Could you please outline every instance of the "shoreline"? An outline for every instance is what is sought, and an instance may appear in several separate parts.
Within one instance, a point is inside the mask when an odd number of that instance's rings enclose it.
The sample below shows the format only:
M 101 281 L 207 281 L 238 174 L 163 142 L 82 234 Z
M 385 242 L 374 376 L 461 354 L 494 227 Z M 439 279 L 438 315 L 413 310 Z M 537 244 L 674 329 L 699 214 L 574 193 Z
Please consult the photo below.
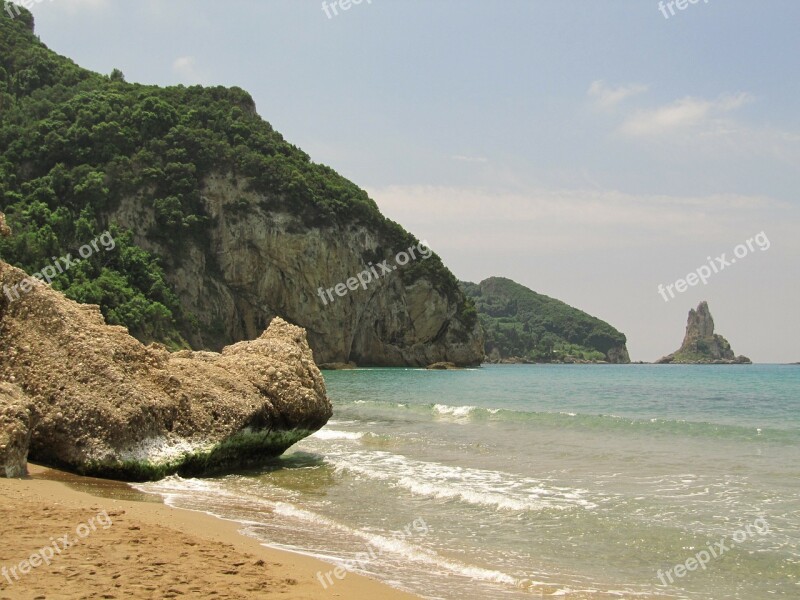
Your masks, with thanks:
M 58 589 L 60 598 L 177 598 L 183 596 L 227 598 L 285 598 L 311 600 L 331 598 L 405 600 L 420 600 L 414 595 L 352 572 L 324 588 L 317 575 L 334 570 L 334 565 L 307 556 L 273 548 L 239 532 L 240 524 L 204 513 L 170 507 L 155 496 L 141 492 L 122 482 L 84 477 L 29 463 L 29 476 L 24 479 L 3 479 L 0 485 L 0 515 L 6 523 L 0 542 L 0 599 L 50 597 Z

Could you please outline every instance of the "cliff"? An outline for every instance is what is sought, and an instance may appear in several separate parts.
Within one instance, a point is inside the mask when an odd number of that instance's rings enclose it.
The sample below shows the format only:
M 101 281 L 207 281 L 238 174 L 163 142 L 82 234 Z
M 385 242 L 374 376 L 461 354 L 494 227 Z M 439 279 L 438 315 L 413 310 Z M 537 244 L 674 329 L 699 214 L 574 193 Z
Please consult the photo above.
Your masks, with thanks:
M 715 326 L 707 302 L 703 300 L 696 309 L 691 309 L 689 313 L 684 340 L 679 350 L 658 360 L 655 364 L 751 364 L 750 359 L 744 356 L 735 356 L 728 341 L 723 336 L 714 333 Z
M 131 480 L 156 479 L 171 473 L 200 475 L 261 464 L 323 426 L 333 413 L 324 383 L 302 329 L 276 318 L 258 339 L 225 347 L 221 353 L 184 351 L 170 354 L 162 345 L 143 346 L 121 327 L 106 325 L 97 306 L 77 304 L 38 281 L 28 291 L 12 301 L 5 293 L 0 295 L 0 350 L 0 422 L 0 472 L 12 477 L 24 473 L 26 456 L 34 461 L 92 475 Z M 27 274 L 0 261 L 0 290 L 19 289 Z
M 607 323 L 560 301 L 535 292 L 509 279 L 498 277 L 491 277 L 478 284 L 461 282 L 462 289 L 474 302 L 486 334 L 485 351 L 488 362 L 569 362 L 574 363 L 591 362 L 630 363 L 625 336 Z
M 173 349 L 188 347 L 216 350 L 237 341 L 256 338 L 276 315 L 305 328 L 317 361 L 393 366 L 421 366 L 442 361 L 471 366 L 481 361 L 483 340 L 475 314 L 454 277 L 434 252 L 395 265 L 397 254 L 419 246 L 419 240 L 383 215 L 366 192 L 291 144 L 258 115 L 252 96 L 238 88 L 179 86 L 165 88 L 128 83 L 117 69 L 108 76 L 90 72 L 49 50 L 33 35 L 33 18 L 23 9 L 21 18 L 0 18 L 0 130 L 6 143 L 0 143 L 0 210 L 4 210 L 16 235 L 0 243 L 0 257 L 32 274 L 55 257 L 73 253 L 99 232 L 109 231 L 117 242 L 114 250 L 89 256 L 79 267 L 57 275 L 52 285 L 76 301 L 98 305 L 109 324 L 123 325 L 141 342 L 160 341 Z M 370 284 L 326 299 L 326 293 L 370 269 L 377 275 Z M 383 262 L 390 272 L 376 270 Z
M 213 174 L 203 181 L 202 192 L 210 224 L 201 242 L 189 240 L 179 266 L 166 273 L 184 308 L 202 323 L 200 334 L 184 333 L 196 345 L 214 347 L 233 340 L 252 339 L 276 314 L 305 328 L 318 364 L 352 362 L 362 366 L 423 366 L 445 360 L 462 366 L 479 364 L 482 354 L 482 334 L 476 320 L 464 318 L 467 302 L 461 292 L 447 283 L 452 276 L 430 250 L 405 266 L 395 265 L 395 254 L 420 247 L 421 242 L 401 231 L 394 232 L 361 222 L 346 223 L 335 221 L 309 227 L 305 217 L 275 205 L 276 198 L 252 190 L 245 181 L 237 181 L 233 174 Z M 153 210 L 136 198 L 126 198 L 109 215 L 110 220 L 137 233 L 155 227 Z M 366 288 L 360 284 L 342 296 L 324 291 L 366 272 L 369 265 L 384 263 L 398 269 L 386 274 L 376 268 Z M 170 254 L 168 244 L 135 233 L 136 244 L 161 256 Z

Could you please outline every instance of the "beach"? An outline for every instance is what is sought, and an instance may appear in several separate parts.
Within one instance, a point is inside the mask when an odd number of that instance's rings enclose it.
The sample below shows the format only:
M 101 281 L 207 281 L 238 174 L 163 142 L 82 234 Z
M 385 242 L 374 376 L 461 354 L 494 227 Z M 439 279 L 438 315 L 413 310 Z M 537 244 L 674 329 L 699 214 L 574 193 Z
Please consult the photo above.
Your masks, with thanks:
M 709 367 L 510 365 L 463 371 L 376 369 L 331 372 L 326 379 L 336 403 L 334 417 L 322 430 L 301 441 L 268 466 L 202 478 L 172 476 L 138 485 L 88 478 L 31 465 L 29 479 L 0 481 L 0 599 L 71 598 L 437 598 L 451 600 L 528 600 L 539 597 L 590 600 L 678 598 L 686 600 L 767 600 L 795 598 L 800 576 L 797 559 L 798 374 L 793 367 L 762 365 Z
M 30 478 L 3 480 L 0 484 L 0 519 L 4 522 L 0 539 L 0 600 L 47 598 L 71 599 L 88 598 L 273 598 L 314 600 L 326 598 L 409 600 L 417 598 L 351 572 L 324 589 L 316 574 L 330 571 L 333 566 L 314 559 L 262 546 L 259 542 L 238 532 L 240 525 L 201 513 L 168 507 L 153 497 L 136 492 L 124 484 L 80 477 L 29 464 Z

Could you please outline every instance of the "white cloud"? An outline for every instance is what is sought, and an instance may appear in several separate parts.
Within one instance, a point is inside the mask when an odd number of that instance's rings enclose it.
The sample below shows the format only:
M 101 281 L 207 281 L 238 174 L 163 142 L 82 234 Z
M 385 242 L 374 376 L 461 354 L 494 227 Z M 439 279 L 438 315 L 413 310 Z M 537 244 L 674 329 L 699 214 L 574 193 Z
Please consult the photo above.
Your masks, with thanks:
M 681 146 L 681 151 L 687 160 L 710 159 L 715 160 L 767 160 L 771 159 L 800 168 L 800 137 L 798 133 L 769 126 L 749 124 L 733 117 L 735 112 L 755 99 L 751 94 L 740 92 L 735 94 L 724 94 L 713 100 L 687 97 L 659 107 L 635 111 L 624 119 L 618 131 L 626 137 L 647 142 L 650 148 L 660 148 L 654 142 L 665 143 L 661 150 L 674 152 L 674 145 Z
M 655 136 L 684 131 L 689 128 L 718 128 L 720 124 L 719 119 L 723 114 L 737 109 L 751 101 L 753 97 L 746 93 L 739 93 L 732 95 L 724 95 L 715 100 L 711 100 L 688 97 L 674 101 L 670 104 L 653 109 L 639 110 L 625 121 L 621 127 L 622 133 L 636 137 Z
M 592 252 L 599 247 L 634 248 L 648 247 L 659 243 L 672 244 L 679 240 L 725 243 L 732 230 L 748 233 L 753 226 L 764 228 L 766 224 L 758 225 L 758 215 L 783 206 L 780 202 L 762 197 L 731 194 L 689 197 L 658 195 L 634 195 L 612 190 L 582 189 L 533 189 L 524 193 L 504 193 L 491 190 L 437 186 L 391 186 L 368 190 L 385 214 L 417 233 L 433 238 L 446 233 L 450 247 L 466 250 L 474 245 L 476 238 L 488 245 L 521 252 L 542 254 Z
M 202 84 L 206 82 L 206 76 L 197 68 L 195 58 L 191 56 L 183 56 L 175 59 L 172 66 L 173 72 L 181 79 L 183 83 L 190 84 Z
M 596 80 L 591 83 L 587 93 L 593 100 L 596 106 L 603 109 L 610 109 L 629 97 L 643 93 L 648 90 L 648 86 L 643 84 L 633 83 L 616 87 L 611 87 L 601 80 Z

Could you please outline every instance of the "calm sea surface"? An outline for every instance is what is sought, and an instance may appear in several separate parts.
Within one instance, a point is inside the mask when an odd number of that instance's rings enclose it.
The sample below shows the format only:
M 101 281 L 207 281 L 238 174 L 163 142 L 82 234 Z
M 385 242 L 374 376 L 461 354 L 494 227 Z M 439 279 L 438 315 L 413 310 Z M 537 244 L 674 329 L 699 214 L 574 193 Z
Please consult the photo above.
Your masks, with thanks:
M 301 552 L 376 578 L 429 598 L 469 600 L 544 598 L 679 598 L 703 600 L 800 599 L 800 366 L 507 365 L 460 371 L 383 369 L 325 372 L 335 416 L 323 430 L 293 447 L 269 469 L 205 480 L 172 478 L 138 487 L 164 496 L 169 504 L 239 520 L 246 532 L 275 547 Z M 319 574 L 326 586 L 336 588 L 336 577 Z

